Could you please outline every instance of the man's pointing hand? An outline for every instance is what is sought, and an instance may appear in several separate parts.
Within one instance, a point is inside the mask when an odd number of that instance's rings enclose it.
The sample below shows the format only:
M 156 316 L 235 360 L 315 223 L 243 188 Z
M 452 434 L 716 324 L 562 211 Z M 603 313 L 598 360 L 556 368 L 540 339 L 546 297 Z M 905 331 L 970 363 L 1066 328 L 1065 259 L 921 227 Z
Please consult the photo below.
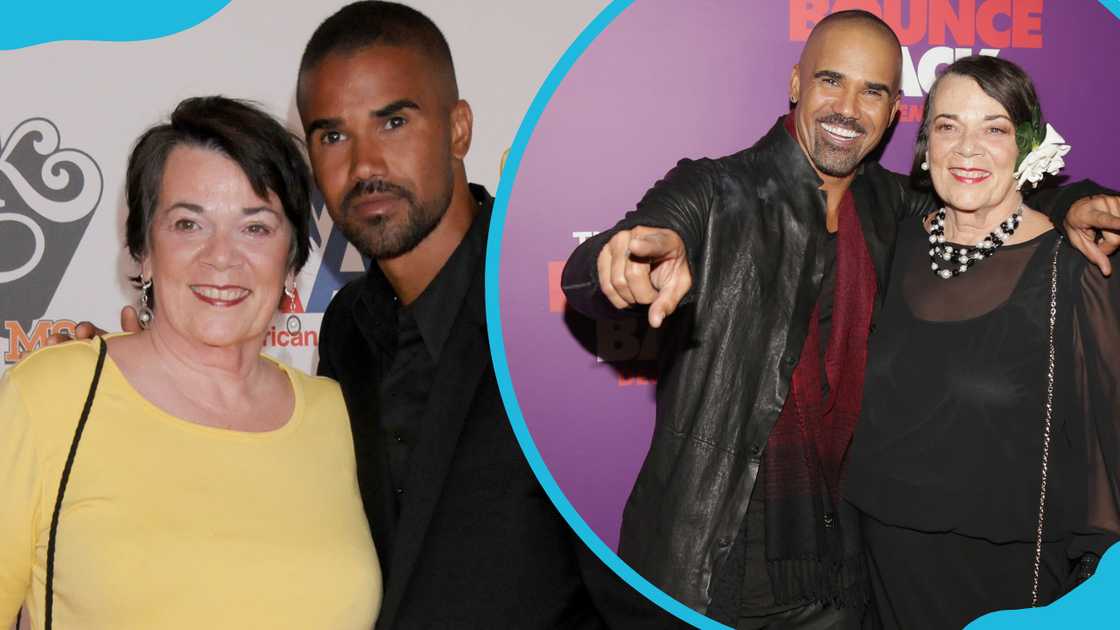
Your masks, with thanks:
M 658 328 L 666 316 L 671 314 L 691 287 L 691 274 L 688 266 L 684 243 L 673 230 L 638 226 L 629 230 L 623 230 L 614 235 L 603 248 L 598 256 L 597 267 L 601 290 L 613 306 L 622 309 L 637 304 L 650 304 L 648 315 L 650 326 Z

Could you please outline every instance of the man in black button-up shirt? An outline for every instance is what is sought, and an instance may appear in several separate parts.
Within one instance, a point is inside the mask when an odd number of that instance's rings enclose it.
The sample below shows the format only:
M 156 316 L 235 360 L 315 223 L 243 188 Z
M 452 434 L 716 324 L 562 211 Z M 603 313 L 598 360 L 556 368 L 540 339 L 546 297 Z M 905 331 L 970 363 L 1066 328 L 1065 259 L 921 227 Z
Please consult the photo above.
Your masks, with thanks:
M 324 314 L 320 338 L 320 372 L 341 382 L 351 418 L 361 491 L 386 580 L 379 628 L 653 628 L 680 624 L 644 599 L 599 562 L 568 528 L 535 479 L 517 443 L 502 404 L 488 350 L 483 303 L 484 250 L 492 200 L 483 188 L 468 186 L 463 161 L 471 140 L 472 115 L 467 102 L 459 100 L 447 44 L 431 21 L 409 8 L 388 3 L 362 2 L 344 8 L 321 25 L 310 40 L 301 63 L 298 102 L 315 176 L 333 220 L 359 250 L 376 261 L 366 276 L 343 287 Z

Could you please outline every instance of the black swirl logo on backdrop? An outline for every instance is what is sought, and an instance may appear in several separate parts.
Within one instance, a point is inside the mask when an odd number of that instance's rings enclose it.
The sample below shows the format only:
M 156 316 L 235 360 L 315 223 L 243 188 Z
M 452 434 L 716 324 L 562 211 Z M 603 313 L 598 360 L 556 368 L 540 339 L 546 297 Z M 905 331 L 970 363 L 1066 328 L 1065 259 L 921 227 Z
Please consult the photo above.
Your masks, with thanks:
M 74 148 L 62 148 L 60 134 L 55 124 L 44 118 L 31 118 L 18 124 L 0 145 L 0 318 L 3 322 L 0 337 L 7 337 L 9 349 L 4 358 L 39 345 L 54 323 L 39 321 L 50 302 L 101 200 L 104 184 L 100 168 L 88 154 Z M 107 260 L 108 273 L 114 262 Z

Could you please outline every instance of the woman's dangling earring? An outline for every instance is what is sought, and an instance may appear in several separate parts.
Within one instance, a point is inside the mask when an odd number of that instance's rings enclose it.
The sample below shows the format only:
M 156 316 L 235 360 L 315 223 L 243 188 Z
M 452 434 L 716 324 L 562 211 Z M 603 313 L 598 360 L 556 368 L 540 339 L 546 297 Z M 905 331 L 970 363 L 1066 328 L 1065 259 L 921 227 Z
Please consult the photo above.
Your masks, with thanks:
M 920 165 L 921 170 L 926 171 L 930 170 L 929 169 L 929 165 L 927 161 L 923 161 Z
M 152 281 L 150 278 L 143 282 L 140 291 L 138 318 L 139 323 L 142 329 L 147 329 L 154 317 L 150 304 L 149 292 L 152 286 Z
M 295 291 L 294 284 L 291 286 L 285 284 L 284 290 L 284 294 L 288 301 L 287 308 L 287 312 L 294 312 L 295 308 Z

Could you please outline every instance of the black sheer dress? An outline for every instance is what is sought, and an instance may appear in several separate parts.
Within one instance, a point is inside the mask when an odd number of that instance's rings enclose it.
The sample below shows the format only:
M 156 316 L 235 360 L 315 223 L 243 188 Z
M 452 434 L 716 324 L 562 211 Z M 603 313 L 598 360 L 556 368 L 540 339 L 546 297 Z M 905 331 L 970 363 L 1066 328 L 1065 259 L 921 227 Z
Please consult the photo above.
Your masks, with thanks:
M 1059 237 L 1053 230 L 1022 244 L 1006 246 L 959 277 L 944 280 L 930 270 L 928 234 L 918 219 L 900 225 L 889 290 L 871 342 L 862 415 L 849 454 L 845 494 L 863 513 L 864 534 L 870 553 L 875 601 L 885 628 L 959 628 L 988 611 L 1030 606 L 1041 475 L 1044 408 L 1046 398 L 1051 262 Z M 1040 603 L 1046 604 L 1073 587 L 1089 561 L 1103 553 L 1120 531 L 1117 458 L 1120 442 L 1120 278 L 1107 279 L 1064 243 L 1059 250 L 1055 393 L 1040 581 Z

